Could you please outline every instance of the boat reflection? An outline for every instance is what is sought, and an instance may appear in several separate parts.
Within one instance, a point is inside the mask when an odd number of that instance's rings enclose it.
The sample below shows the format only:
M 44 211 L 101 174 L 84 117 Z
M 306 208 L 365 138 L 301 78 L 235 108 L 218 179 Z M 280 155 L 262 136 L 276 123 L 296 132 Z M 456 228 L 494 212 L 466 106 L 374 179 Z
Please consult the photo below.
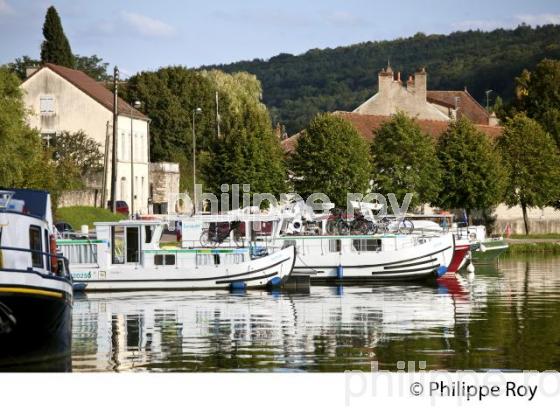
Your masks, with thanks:
M 409 285 L 382 285 L 366 287 L 312 287 L 308 294 L 270 293 L 263 291 L 248 291 L 242 294 L 234 294 L 223 291 L 176 292 L 93 293 L 76 298 L 74 309 L 74 370 L 174 370 L 193 371 L 244 370 L 322 370 L 322 362 L 328 363 L 328 370 L 339 370 L 370 362 L 379 343 L 395 339 L 423 337 L 453 332 L 458 322 L 467 321 L 472 308 L 468 283 L 458 275 L 434 286 Z

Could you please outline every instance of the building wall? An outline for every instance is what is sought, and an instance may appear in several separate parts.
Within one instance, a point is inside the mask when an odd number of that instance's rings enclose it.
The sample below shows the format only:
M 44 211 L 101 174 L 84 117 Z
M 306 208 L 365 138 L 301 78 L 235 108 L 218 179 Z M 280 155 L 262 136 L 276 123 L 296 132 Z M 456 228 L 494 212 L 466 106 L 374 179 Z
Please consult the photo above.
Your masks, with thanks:
M 90 137 L 101 145 L 101 150 L 104 154 L 107 135 L 112 136 L 112 112 L 59 75 L 47 68 L 43 68 L 22 84 L 25 104 L 31 111 L 27 122 L 43 134 L 52 134 L 64 131 L 75 132 L 82 130 Z M 135 212 L 148 213 L 149 181 L 149 171 L 148 122 L 144 120 L 134 119 L 131 125 L 131 118 L 120 114 L 118 118 L 117 169 L 117 199 L 126 201 L 131 206 L 130 180 L 131 176 L 131 145 L 130 137 L 132 124 L 134 169 L 135 187 Z M 41 115 L 41 97 L 53 96 L 54 113 L 46 115 Z M 110 145 L 109 150 L 109 167 L 107 171 L 107 185 L 106 198 L 109 199 L 111 175 L 110 164 L 112 150 Z
M 530 233 L 560 233 L 560 211 L 548 206 L 544 208 L 528 208 L 528 214 Z M 524 234 L 525 232 L 522 210 L 520 206 L 508 207 L 504 204 L 500 204 L 496 209 L 495 214 L 497 218 L 495 228 L 496 233 L 504 233 L 508 224 L 509 224 L 512 234 Z
M 169 210 L 168 205 L 177 201 L 176 195 L 180 193 L 180 171 L 178 163 L 162 162 L 158 163 L 150 163 L 150 171 L 151 191 L 153 203 L 153 213 L 167 213 Z M 175 212 L 177 210 L 170 210 L 171 212 Z

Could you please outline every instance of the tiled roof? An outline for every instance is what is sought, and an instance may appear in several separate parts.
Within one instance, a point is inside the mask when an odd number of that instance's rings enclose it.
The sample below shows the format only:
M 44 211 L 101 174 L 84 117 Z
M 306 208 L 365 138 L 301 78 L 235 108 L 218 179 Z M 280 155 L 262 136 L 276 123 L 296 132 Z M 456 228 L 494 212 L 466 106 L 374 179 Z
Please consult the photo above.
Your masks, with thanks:
M 466 91 L 435 91 L 427 90 L 427 100 L 432 103 L 441 105 L 450 108 L 455 108 L 456 98 L 458 98 L 458 116 L 460 119 L 463 115 L 475 124 L 488 125 L 489 123 L 489 113 Z
M 333 113 L 351 122 L 360 134 L 367 142 L 371 143 L 374 138 L 374 131 L 378 129 L 385 122 L 390 120 L 392 116 L 370 115 L 338 111 Z M 437 138 L 447 130 L 449 123 L 446 121 L 442 121 L 415 119 L 414 121 L 419 125 L 423 132 L 435 138 Z M 496 138 L 502 134 L 503 128 L 498 126 L 492 126 L 475 124 L 476 128 L 492 138 Z M 289 153 L 295 150 L 298 138 L 301 133 L 298 133 L 289 138 L 282 141 L 282 145 L 285 152 Z
M 83 72 L 50 63 L 46 63 L 43 67 L 25 80 L 26 81 L 36 75 L 40 71 L 46 68 L 51 70 L 65 79 L 86 94 L 111 111 L 113 111 L 113 93 L 104 86 Z M 117 106 L 119 115 L 131 117 L 139 119 L 148 120 L 148 117 L 128 104 L 126 101 L 119 97 Z

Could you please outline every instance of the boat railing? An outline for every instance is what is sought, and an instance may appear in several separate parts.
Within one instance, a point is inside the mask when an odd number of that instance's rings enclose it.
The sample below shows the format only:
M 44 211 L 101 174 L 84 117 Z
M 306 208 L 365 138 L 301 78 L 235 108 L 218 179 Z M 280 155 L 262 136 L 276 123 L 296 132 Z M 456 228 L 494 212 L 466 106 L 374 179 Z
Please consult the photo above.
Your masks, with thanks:
M 61 240 L 57 241 L 57 245 L 61 250 L 62 254 L 68 259 L 70 263 L 74 264 L 97 265 L 98 263 L 98 248 L 99 244 L 106 243 L 105 241 L 88 239 L 72 239 L 68 240 Z
M 43 275 L 45 274 L 35 269 L 38 267 L 29 267 L 26 269 L 21 269 L 5 267 L 3 255 L 4 251 L 11 252 L 16 252 L 29 253 L 33 255 L 40 255 L 40 257 L 47 257 L 47 267 L 38 269 L 45 269 L 48 275 L 67 278 L 71 278 L 69 270 L 69 263 L 67 258 L 60 253 L 53 254 L 53 253 L 24 248 L 0 246 L 0 254 L 3 258 L 0 258 L 0 271 L 32 273 Z M 53 269 L 52 262 L 54 258 L 57 262 L 56 269 Z

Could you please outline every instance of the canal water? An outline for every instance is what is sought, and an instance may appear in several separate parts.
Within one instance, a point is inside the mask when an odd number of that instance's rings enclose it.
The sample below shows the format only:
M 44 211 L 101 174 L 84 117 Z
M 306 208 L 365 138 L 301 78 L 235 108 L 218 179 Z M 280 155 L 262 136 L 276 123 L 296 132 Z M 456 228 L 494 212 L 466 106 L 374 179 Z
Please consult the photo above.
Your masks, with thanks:
M 76 297 L 74 306 L 73 343 L 68 369 L 75 372 L 106 371 L 112 372 L 145 371 L 233 371 L 237 372 L 274 371 L 341 372 L 345 370 L 370 370 L 372 366 L 395 371 L 402 368 L 402 363 L 411 361 L 430 369 L 471 369 L 560 370 L 560 257 L 537 258 L 502 258 L 497 266 L 478 267 L 474 275 L 458 275 L 433 285 L 393 285 L 329 287 L 311 287 L 307 293 L 275 293 L 256 291 L 235 294 L 224 291 L 115 293 L 94 293 Z

